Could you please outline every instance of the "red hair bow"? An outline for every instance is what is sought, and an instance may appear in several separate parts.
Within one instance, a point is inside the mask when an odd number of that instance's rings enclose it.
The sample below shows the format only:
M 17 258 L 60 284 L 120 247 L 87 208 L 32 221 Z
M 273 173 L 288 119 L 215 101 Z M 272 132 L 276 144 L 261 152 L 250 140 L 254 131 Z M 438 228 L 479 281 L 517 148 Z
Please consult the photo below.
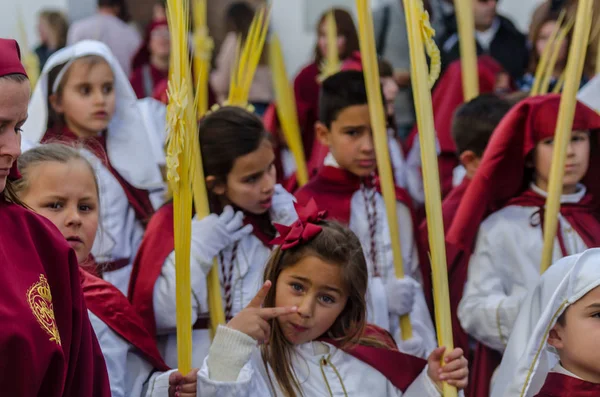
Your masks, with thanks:
M 298 215 L 298 220 L 289 226 L 278 224 L 274 224 L 279 234 L 272 242 L 273 245 L 281 245 L 281 250 L 286 250 L 292 248 L 309 241 L 319 234 L 322 230 L 321 226 L 316 225 L 317 222 L 326 219 L 326 211 L 319 211 L 315 201 L 312 198 L 305 207 L 298 204 L 294 203 L 295 208 Z

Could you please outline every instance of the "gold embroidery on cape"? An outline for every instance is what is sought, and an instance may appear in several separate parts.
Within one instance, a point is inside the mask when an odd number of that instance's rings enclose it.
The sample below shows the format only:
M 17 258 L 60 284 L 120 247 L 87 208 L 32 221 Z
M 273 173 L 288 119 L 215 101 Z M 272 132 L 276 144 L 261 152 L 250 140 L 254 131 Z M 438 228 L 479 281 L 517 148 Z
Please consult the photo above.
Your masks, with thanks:
M 52 297 L 50 287 L 45 276 L 40 274 L 39 280 L 30 287 L 27 292 L 27 300 L 30 307 L 39 324 L 50 336 L 50 341 L 54 341 L 59 345 L 61 345 L 61 339 L 55 319 L 55 315 L 53 309 Z

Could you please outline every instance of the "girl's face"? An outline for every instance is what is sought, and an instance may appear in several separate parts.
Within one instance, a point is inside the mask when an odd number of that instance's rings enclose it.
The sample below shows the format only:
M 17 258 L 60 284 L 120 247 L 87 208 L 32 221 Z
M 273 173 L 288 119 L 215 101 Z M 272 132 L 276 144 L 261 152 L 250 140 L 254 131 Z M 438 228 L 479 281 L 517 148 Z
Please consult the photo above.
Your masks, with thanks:
M 586 131 L 573 131 L 570 143 L 567 149 L 567 154 L 564 179 L 563 180 L 563 193 L 568 194 L 576 192 L 576 186 L 583 178 L 587 172 L 589 166 L 590 148 L 590 133 Z M 548 188 L 548 183 L 553 153 L 553 138 L 549 138 L 539 142 L 534 150 L 535 184 L 545 192 Z
M 589 382 L 600 383 L 600 352 L 597 348 L 600 337 L 600 287 L 598 287 L 570 306 L 566 312 L 564 325 L 556 324 L 550 334 L 548 342 L 558 350 L 562 365 L 571 372 Z
M 536 42 L 536 49 L 538 57 L 540 57 L 544 50 L 547 44 L 549 44 L 549 40 L 553 32 L 556 27 L 556 21 L 548 21 L 542 25 L 539 32 L 539 36 Z M 563 40 L 561 43 L 557 61 L 560 64 L 565 62 L 568 50 L 567 45 L 567 41 Z
M 99 208 L 98 193 L 95 179 L 88 165 L 82 160 L 72 160 L 67 163 L 53 162 L 47 162 L 36 165 L 28 171 L 28 187 L 21 198 L 29 207 L 55 224 L 67 240 L 70 246 L 75 250 L 79 263 L 83 263 L 87 259 L 92 248 L 98 226 Z
M 63 115 L 68 128 L 79 137 L 87 138 L 96 136 L 106 129 L 115 112 L 115 106 L 114 75 L 108 63 L 104 61 L 93 64 L 89 64 L 83 61 L 75 61 L 70 67 L 66 74 L 65 80 L 61 95 L 55 94 L 50 97 L 51 104 L 56 112 Z
M 324 335 L 333 325 L 344 309 L 348 299 L 348 294 L 344 285 L 342 271 L 339 265 L 328 263 L 315 256 L 306 256 L 296 264 L 285 269 L 280 273 L 275 286 L 275 307 L 298 307 L 297 312 L 278 317 L 277 319 L 285 337 L 291 344 L 298 345 L 312 341 Z
M 275 157 L 272 144 L 265 138 L 256 150 L 243 156 L 237 158 L 234 162 L 232 169 L 227 176 L 226 185 L 219 184 L 212 190 L 221 198 L 224 205 L 232 204 L 248 212 L 259 215 L 265 213 L 270 209 L 276 181 L 276 172 L 274 164 Z
M 0 193 L 4 191 L 11 168 L 21 152 L 21 129 L 27 118 L 27 111 L 30 93 L 30 86 L 29 81 L 19 82 L 13 81 L 6 78 L 0 78 Z
M 160 26 L 154 29 L 153 29 L 150 35 L 149 50 L 151 54 L 157 57 L 161 58 L 165 58 L 169 57 L 170 51 L 170 38 L 169 31 L 167 26 Z
M 326 24 L 324 21 L 319 28 L 318 41 L 318 45 L 321 56 L 325 59 L 327 52 L 327 37 Z M 337 40 L 338 52 L 340 57 L 345 53 L 346 49 L 346 40 L 345 36 L 338 34 Z

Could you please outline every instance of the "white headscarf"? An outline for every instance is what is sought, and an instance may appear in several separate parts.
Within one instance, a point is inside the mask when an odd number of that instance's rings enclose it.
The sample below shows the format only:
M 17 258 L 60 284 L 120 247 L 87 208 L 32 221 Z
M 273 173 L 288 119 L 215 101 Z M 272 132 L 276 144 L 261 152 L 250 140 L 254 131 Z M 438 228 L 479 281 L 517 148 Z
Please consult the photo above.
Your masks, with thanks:
M 85 40 L 60 50 L 53 54 L 45 64 L 32 96 L 29 106 L 29 117 L 23 128 L 23 138 L 32 142 L 40 142 L 47 130 L 48 112 L 47 104 L 48 92 L 53 87 L 48 87 L 48 73 L 58 65 L 68 63 L 57 77 L 56 86 L 72 62 L 77 59 L 85 56 L 94 55 L 102 57 L 109 65 L 112 70 L 115 79 L 114 86 L 116 98 L 116 105 L 115 112 L 109 124 L 106 140 L 107 154 L 111 164 L 123 178 L 136 188 L 151 190 L 164 186 L 160 170 L 152 154 L 153 150 L 148 137 L 149 133 L 137 103 L 137 98 L 131 86 L 127 77 L 122 70 L 117 60 L 106 45 L 97 41 Z
M 600 248 L 593 248 L 579 254 L 563 258 L 551 266 L 543 276 L 535 289 L 528 296 L 522 306 L 513 329 L 502 361 L 492 387 L 491 397 L 528 397 L 535 396 L 543 385 L 547 375 L 559 361 L 558 355 L 547 343 L 549 333 L 562 313 L 572 304 L 600 285 Z

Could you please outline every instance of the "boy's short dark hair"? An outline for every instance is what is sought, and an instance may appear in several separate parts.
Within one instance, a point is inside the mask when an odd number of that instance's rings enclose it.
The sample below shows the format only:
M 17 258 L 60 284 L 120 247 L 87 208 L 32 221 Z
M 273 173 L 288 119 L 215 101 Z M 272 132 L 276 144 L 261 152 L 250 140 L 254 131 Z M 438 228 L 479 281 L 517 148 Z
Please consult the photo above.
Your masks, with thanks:
M 333 121 L 335 121 L 340 113 L 345 109 L 351 106 L 363 105 L 368 104 L 368 100 L 363 73 L 358 71 L 342 71 L 327 78 L 322 83 L 320 91 L 319 108 L 319 121 L 330 128 Z
M 510 109 L 511 105 L 506 101 L 494 94 L 483 94 L 468 102 L 459 107 L 455 113 L 453 118 L 452 129 L 452 135 L 459 155 L 466 151 L 471 151 L 480 158 L 483 154 L 493 132 L 502 119 Z

